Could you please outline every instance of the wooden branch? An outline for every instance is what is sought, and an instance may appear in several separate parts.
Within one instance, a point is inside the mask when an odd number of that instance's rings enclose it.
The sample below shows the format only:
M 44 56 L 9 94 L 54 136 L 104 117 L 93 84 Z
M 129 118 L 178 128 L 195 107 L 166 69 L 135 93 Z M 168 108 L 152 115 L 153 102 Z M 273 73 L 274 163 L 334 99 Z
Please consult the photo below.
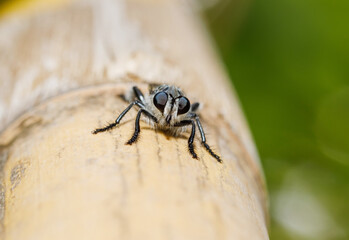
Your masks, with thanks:
M 81 1 L 58 10 L 43 12 L 29 16 L 12 16 L 3 18 L 0 27 L 0 120 L 2 132 L 0 136 L 0 218 L 2 239 L 238 239 L 268 239 L 267 229 L 266 193 L 257 155 L 241 112 L 228 81 L 213 50 L 203 27 L 197 17 L 185 3 L 176 1 L 131 1 L 125 2 L 104 0 L 100 1 Z M 195 142 L 199 160 L 192 159 L 187 148 L 188 132 L 179 137 L 172 137 L 151 128 L 145 122 L 141 123 L 141 138 L 132 147 L 124 144 L 132 134 L 134 126 L 135 111 L 131 111 L 117 128 L 107 133 L 92 135 L 91 130 L 113 120 L 127 106 L 118 96 L 136 85 L 145 90 L 151 82 L 162 82 L 180 86 L 192 101 L 199 101 L 204 104 L 201 113 L 209 144 L 222 156 L 223 164 L 219 163 L 201 147 L 198 135 Z

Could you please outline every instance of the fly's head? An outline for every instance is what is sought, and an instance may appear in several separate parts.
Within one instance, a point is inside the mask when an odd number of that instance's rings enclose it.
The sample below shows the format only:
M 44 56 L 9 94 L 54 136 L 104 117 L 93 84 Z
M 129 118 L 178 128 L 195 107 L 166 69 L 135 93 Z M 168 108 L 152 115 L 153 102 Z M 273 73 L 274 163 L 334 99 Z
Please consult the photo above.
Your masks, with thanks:
M 186 115 L 190 110 L 190 103 L 189 99 L 184 96 L 184 94 L 178 87 L 166 85 L 160 85 L 152 91 L 149 95 L 153 110 L 153 112 L 158 118 L 158 123 L 164 127 L 168 126 L 170 127 L 184 119 Z

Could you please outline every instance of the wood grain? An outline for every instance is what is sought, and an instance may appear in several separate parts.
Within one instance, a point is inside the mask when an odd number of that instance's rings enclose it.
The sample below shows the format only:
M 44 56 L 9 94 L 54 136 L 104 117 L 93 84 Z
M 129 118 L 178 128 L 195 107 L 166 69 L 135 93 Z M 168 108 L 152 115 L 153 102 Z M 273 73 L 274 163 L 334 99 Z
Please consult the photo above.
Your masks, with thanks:
M 268 239 L 267 228 L 266 192 L 258 158 L 246 124 L 230 85 L 212 48 L 209 38 L 195 13 L 184 2 L 170 1 L 131 1 L 125 2 L 104 0 L 99 2 L 81 1 L 59 9 L 42 12 L 29 16 L 12 15 L 2 19 L 0 27 L 0 71 L 2 78 L 0 92 L 0 121 L 2 128 L 0 139 L 0 207 L 1 233 L 4 239 Z M 139 141 L 132 146 L 124 145 L 133 132 L 136 111 L 131 111 L 119 126 L 110 132 L 92 135 L 91 130 L 112 121 L 128 105 L 117 96 L 137 85 L 145 91 L 151 82 L 163 82 L 180 86 L 192 101 L 199 101 L 204 104 L 201 115 L 209 144 L 222 156 L 223 164 L 218 164 L 201 146 L 198 137 L 195 142 L 199 160 L 192 159 L 187 149 L 188 132 L 179 137 L 173 137 L 150 128 L 145 122 L 141 122 L 141 135 Z

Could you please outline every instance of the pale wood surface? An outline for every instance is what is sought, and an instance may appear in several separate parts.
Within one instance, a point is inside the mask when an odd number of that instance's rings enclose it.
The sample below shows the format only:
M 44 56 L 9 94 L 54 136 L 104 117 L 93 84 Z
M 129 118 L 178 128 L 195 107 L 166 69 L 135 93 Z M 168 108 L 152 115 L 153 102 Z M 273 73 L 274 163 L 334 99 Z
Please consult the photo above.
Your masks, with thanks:
M 268 239 L 266 224 L 266 193 L 258 158 L 241 112 L 227 79 L 213 50 L 204 29 L 196 16 L 185 2 L 173 1 L 133 1 L 125 2 L 104 0 L 100 1 L 82 1 L 60 9 L 23 17 L 14 16 L 3 18 L 0 27 L 0 120 L 2 132 L 0 138 L 1 183 L 0 202 L 1 231 L 4 239 Z M 199 137 L 195 142 L 199 160 L 191 159 L 187 149 L 188 132 L 178 139 L 155 131 L 142 122 L 141 138 L 134 146 L 123 145 L 132 134 L 136 110 L 131 111 L 119 127 L 110 132 L 92 135 L 90 131 L 114 119 L 127 106 L 117 95 L 123 93 L 135 84 L 145 90 L 150 82 L 162 82 L 179 85 L 192 101 L 203 102 L 202 117 L 209 144 L 222 156 L 223 164 L 217 163 L 200 145 Z

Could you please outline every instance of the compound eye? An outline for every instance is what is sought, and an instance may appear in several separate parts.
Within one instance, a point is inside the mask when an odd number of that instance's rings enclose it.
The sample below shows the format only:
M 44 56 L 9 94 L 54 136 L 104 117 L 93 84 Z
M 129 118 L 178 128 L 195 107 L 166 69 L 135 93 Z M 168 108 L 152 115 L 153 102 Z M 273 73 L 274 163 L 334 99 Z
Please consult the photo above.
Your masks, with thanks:
M 163 112 L 168 99 L 168 95 L 164 92 L 160 92 L 156 94 L 153 99 L 153 102 L 156 107 L 157 108 L 162 112 Z
M 189 100 L 185 97 L 180 97 L 178 101 L 178 115 L 187 113 L 188 112 L 190 108 L 190 104 Z

